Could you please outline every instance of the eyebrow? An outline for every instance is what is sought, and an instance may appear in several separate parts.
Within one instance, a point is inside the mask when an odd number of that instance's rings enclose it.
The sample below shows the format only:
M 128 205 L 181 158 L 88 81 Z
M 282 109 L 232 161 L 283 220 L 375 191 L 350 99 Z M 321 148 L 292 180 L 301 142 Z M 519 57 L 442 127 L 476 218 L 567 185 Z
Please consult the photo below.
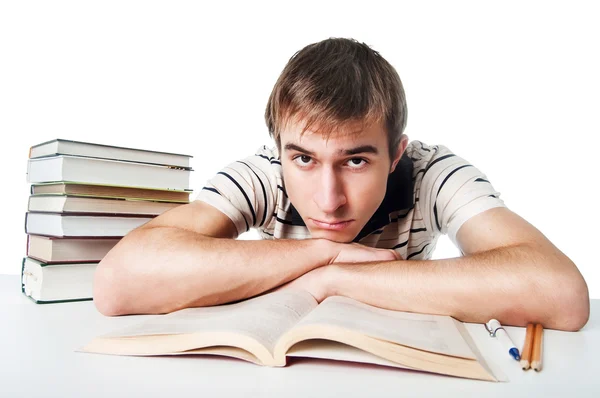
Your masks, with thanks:
M 363 145 L 354 148 L 348 149 L 340 149 L 339 152 L 340 155 L 346 155 L 346 156 L 366 153 L 370 153 L 376 155 L 379 153 L 376 147 L 369 145 Z M 284 150 L 292 150 L 300 152 L 311 156 L 315 156 L 315 153 L 308 150 L 296 144 L 289 143 L 284 146 Z

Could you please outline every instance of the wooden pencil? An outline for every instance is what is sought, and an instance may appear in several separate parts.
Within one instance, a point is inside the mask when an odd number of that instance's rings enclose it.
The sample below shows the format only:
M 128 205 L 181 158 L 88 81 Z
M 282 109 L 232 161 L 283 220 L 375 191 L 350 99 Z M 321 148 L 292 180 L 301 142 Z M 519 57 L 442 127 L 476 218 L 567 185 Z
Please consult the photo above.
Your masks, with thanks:
M 543 336 L 543 328 L 541 324 L 536 324 L 532 350 L 531 367 L 536 371 L 540 371 L 542 368 L 542 358 Z
M 535 325 L 532 323 L 527 324 L 525 340 L 523 348 L 521 352 L 521 357 L 520 364 L 523 370 L 526 370 L 530 368 L 530 363 L 532 351 L 534 335 Z

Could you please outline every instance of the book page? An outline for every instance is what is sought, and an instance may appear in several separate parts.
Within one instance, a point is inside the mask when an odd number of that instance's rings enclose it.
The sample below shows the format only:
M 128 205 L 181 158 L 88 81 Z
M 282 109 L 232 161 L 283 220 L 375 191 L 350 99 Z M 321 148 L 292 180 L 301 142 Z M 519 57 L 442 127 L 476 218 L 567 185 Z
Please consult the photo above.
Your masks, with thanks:
M 288 357 L 314 358 L 319 359 L 330 359 L 340 361 L 363 363 L 380 365 L 413 370 L 413 368 L 390 361 L 365 351 L 345 344 L 327 340 L 315 339 L 311 339 L 296 344 L 290 348 L 286 355 Z
M 301 318 L 318 306 L 316 300 L 308 292 L 288 290 L 270 293 L 233 304 L 208 307 L 189 308 L 180 310 L 169 314 L 155 316 L 144 322 L 101 337 L 126 337 L 148 335 L 183 334 L 202 332 L 231 332 L 240 334 L 254 339 L 267 348 L 269 352 L 273 354 L 273 349 L 278 338 L 297 323 Z
M 336 296 L 327 298 L 314 310 L 299 322 L 298 326 L 314 324 L 331 325 L 358 332 L 371 337 L 427 351 L 471 359 L 477 358 L 456 327 L 454 319 L 448 316 L 430 315 L 387 310 L 365 304 L 346 297 Z

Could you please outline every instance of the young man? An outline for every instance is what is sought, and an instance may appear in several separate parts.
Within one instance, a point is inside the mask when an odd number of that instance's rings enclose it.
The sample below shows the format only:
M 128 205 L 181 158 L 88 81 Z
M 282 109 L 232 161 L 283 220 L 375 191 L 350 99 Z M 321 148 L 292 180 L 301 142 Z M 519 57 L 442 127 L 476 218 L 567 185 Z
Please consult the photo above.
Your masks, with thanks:
M 507 208 L 483 172 L 442 146 L 411 141 L 403 134 L 406 124 L 406 103 L 402 83 L 394 68 L 368 45 L 347 39 L 333 38 L 307 46 L 292 57 L 273 88 L 265 114 L 267 126 L 277 145 L 272 150 L 263 145 L 255 155 L 231 164 L 211 179 L 192 203 L 173 209 L 128 234 L 102 261 L 97 270 L 94 295 L 97 309 L 107 315 L 171 312 L 186 307 L 215 305 L 245 299 L 273 289 L 305 289 L 320 301 L 331 295 L 344 295 L 380 307 L 408 311 L 449 315 L 466 322 L 485 322 L 493 317 L 510 326 L 538 322 L 551 329 L 578 330 L 586 324 L 590 312 L 587 286 L 576 266 L 535 228 Z M 464 255 L 458 258 L 429 260 L 440 235 L 447 234 Z M 256 227 L 263 239 L 258 241 L 236 240 L 237 235 Z

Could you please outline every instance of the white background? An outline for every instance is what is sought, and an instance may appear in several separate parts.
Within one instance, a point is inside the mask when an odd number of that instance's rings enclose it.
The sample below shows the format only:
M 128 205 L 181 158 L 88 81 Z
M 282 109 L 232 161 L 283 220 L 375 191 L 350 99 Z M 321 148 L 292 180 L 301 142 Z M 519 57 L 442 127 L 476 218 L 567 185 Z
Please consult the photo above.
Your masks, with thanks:
M 287 60 L 305 45 L 331 37 L 351 37 L 370 45 L 396 67 L 406 90 L 409 111 L 407 134 L 428 144 L 443 144 L 484 171 L 510 209 L 526 218 L 575 261 L 589 284 L 591 298 L 600 298 L 598 260 L 596 191 L 600 97 L 599 61 L 600 15 L 594 2 L 429 2 L 328 1 L 260 2 L 189 2 L 122 1 L 80 2 L 6 2 L 0 4 L 0 132 L 2 136 L 3 219 L 0 273 L 18 274 L 25 249 L 24 217 L 29 190 L 26 180 L 26 166 L 29 147 L 47 140 L 60 138 L 194 155 L 192 185 L 196 190 L 225 164 L 252 154 L 262 144 L 272 145 L 262 117 L 270 91 Z M 445 238 L 439 244 L 434 258 L 455 257 L 459 252 Z M 244 238 L 258 237 L 249 232 Z

